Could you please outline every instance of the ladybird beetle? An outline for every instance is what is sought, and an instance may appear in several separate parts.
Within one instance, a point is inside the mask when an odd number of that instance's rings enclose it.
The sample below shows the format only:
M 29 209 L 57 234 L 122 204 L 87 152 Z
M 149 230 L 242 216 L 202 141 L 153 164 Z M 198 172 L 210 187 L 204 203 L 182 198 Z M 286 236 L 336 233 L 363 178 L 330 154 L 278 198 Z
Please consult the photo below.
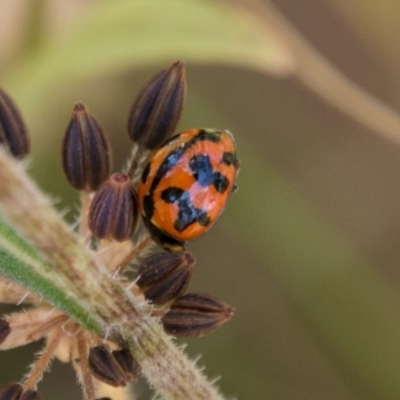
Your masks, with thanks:
M 153 240 L 168 250 L 181 250 L 186 242 L 194 239 L 207 231 L 222 212 L 229 196 L 236 188 L 235 182 L 239 166 L 237 158 L 234 140 L 230 132 L 211 129 L 189 129 L 171 138 L 153 154 L 143 172 L 138 189 L 139 203 L 144 222 Z

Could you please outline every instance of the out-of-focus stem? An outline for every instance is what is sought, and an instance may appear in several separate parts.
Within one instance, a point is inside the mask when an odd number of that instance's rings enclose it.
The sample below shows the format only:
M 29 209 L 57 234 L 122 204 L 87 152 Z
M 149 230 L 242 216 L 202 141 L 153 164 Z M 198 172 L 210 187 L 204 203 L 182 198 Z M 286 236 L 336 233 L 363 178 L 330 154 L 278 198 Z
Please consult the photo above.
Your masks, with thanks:
M 53 335 L 50 336 L 45 347 L 42 351 L 39 358 L 37 360 L 33 365 L 27 379 L 24 384 L 24 390 L 35 389 L 37 384 L 41 379 L 45 370 L 48 366 L 54 356 L 55 351 L 63 336 L 60 331 L 56 331 Z
M 89 228 L 88 219 L 90 205 L 94 197 L 94 192 L 86 191 L 81 192 L 81 210 L 80 214 L 79 233 L 83 239 L 85 243 L 89 243 L 91 238 L 91 232 Z
M 294 65 L 292 72 L 303 84 L 327 102 L 345 114 L 371 129 L 376 133 L 400 146 L 400 115 L 381 101 L 356 84 L 348 78 L 317 51 L 290 23 L 271 2 L 256 0 L 227 0 L 227 2 L 243 7 L 244 11 L 254 14 L 255 18 L 262 21 L 265 28 L 269 34 L 273 33 L 287 49 L 294 59 Z M 264 72 L 268 74 L 271 72 L 266 67 Z
M 92 376 L 90 372 L 88 361 L 89 351 L 87 344 L 87 338 L 85 337 L 86 333 L 82 331 L 78 333 L 77 345 L 77 349 L 79 358 L 79 363 L 80 373 L 79 375 L 82 380 L 83 386 L 85 390 L 85 399 L 90 400 L 96 400 L 96 396 L 94 384 Z

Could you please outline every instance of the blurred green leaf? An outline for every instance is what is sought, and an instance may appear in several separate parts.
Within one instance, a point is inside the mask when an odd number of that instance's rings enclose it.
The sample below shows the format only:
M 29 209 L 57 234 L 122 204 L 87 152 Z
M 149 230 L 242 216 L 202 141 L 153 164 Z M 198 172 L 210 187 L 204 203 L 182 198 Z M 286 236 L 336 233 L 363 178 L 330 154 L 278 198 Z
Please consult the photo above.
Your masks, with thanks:
M 45 102 L 45 90 L 55 85 L 66 84 L 76 79 L 98 76 L 106 72 L 126 70 L 157 62 L 170 62 L 177 59 L 201 63 L 222 63 L 265 70 L 275 74 L 284 74 L 292 69 L 292 59 L 288 51 L 278 38 L 257 20 L 255 16 L 248 13 L 243 9 L 227 3 L 201 0 L 121 0 L 110 2 L 99 2 L 63 36 L 50 38 L 32 55 L 14 65 L 5 79 L 10 90 L 21 102 L 22 108 L 38 107 Z
M 62 287 L 58 285 L 57 272 L 23 237 L 19 235 L 15 229 L 6 223 L 0 214 L 0 273 L 11 280 L 16 282 L 29 290 L 41 295 L 53 305 L 73 316 L 79 321 L 92 330 L 99 330 L 98 326 L 93 320 L 88 312 Z

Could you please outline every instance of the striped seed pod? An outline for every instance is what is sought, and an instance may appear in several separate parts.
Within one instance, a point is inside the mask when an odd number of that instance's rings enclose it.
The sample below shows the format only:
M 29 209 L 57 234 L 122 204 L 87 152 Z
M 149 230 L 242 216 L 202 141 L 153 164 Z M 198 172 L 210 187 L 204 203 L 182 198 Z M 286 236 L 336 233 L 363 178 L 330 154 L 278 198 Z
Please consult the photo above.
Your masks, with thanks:
M 205 293 L 191 293 L 180 297 L 172 303 L 170 310 L 162 317 L 162 323 L 166 332 L 171 335 L 178 337 L 188 337 L 201 336 L 214 331 L 220 327 L 233 316 L 234 308 L 219 300 L 213 296 Z
M 23 386 L 18 383 L 9 383 L 0 390 L 0 400 L 19 400 L 21 395 L 23 391 Z
M 90 349 L 88 361 L 91 372 L 97 379 L 114 387 L 125 386 L 129 382 L 135 381 L 140 371 L 140 366 L 127 349 L 116 350 L 111 353 L 107 346 L 97 346 Z
M 129 115 L 128 124 L 128 131 L 130 138 L 134 141 L 144 145 L 148 149 L 156 149 L 172 134 L 177 124 L 183 109 L 186 92 L 186 87 L 185 70 L 184 65 L 181 61 L 177 61 L 168 68 L 163 70 L 154 76 L 142 89 L 134 101 Z
M 28 154 L 30 149 L 30 143 L 28 130 L 23 120 L 22 116 L 13 100 L 11 98 L 4 90 L 0 88 L 0 145 L 4 145 L 12 155 L 17 158 L 21 158 Z
M 141 371 L 141 366 L 137 361 L 132 355 L 129 349 L 124 348 L 122 349 L 113 351 L 112 354 L 113 357 L 122 371 L 124 375 L 129 382 L 133 382 L 136 381 Z
M 107 140 L 101 128 L 96 120 L 82 103 L 77 103 L 74 107 L 72 116 L 63 139 L 62 150 L 62 160 L 64 172 L 70 184 L 75 188 L 79 190 L 97 190 L 106 179 L 108 178 L 111 166 L 110 148 Z
M 123 374 L 108 348 L 104 346 L 97 346 L 90 349 L 88 361 L 90 369 L 93 375 L 99 380 L 107 384 L 115 387 L 122 386 L 126 386 L 127 382 L 124 377 Z
M 187 288 L 189 284 L 194 270 L 195 260 L 192 254 L 188 252 L 163 252 L 151 256 L 145 259 L 140 266 L 138 273 L 139 277 L 137 284 L 142 290 L 146 299 L 156 304 L 163 304 L 183 294 Z
M 103 184 L 96 194 L 91 204 L 89 214 L 89 226 L 95 237 L 102 238 L 106 238 L 111 240 L 122 241 L 129 239 L 134 232 L 137 226 L 139 213 L 137 195 L 128 175 L 121 173 L 115 173 Z
M 41 397 L 37 391 L 31 390 L 27 390 L 27 391 L 23 393 L 19 400 L 41 400 Z

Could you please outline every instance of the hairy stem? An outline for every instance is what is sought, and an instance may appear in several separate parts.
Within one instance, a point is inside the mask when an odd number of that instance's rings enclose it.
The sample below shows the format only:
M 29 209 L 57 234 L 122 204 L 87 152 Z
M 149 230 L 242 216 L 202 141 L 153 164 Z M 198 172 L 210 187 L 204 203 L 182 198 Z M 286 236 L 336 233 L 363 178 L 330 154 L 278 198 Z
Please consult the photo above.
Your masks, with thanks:
M 91 237 L 91 232 L 89 228 L 88 219 L 89 212 L 91 203 L 94 197 L 94 193 L 89 191 L 84 191 L 81 195 L 81 211 L 79 229 L 79 233 L 85 243 L 90 243 Z
M 54 354 L 63 336 L 60 331 L 53 333 L 48 340 L 45 346 L 36 362 L 32 365 L 31 370 L 24 384 L 24 390 L 36 389 L 37 383 L 41 380 L 44 373 L 48 367 L 54 356 Z
M 254 15 L 258 20 L 262 20 L 265 28 L 269 32 L 273 31 L 275 36 L 294 58 L 294 67 L 291 72 L 309 89 L 342 112 L 390 141 L 400 145 L 400 115 L 394 110 L 356 84 L 348 78 L 337 68 L 319 53 L 290 23 L 271 2 L 256 0 L 226 0 L 235 4 Z M 264 72 L 271 73 L 266 67 Z
M 87 342 L 85 337 L 86 333 L 84 332 L 79 332 L 78 335 L 77 346 L 79 347 L 77 348 L 79 359 L 79 363 L 78 368 L 80 372 L 78 376 L 80 376 L 85 393 L 85 399 L 90 400 L 96 400 L 96 393 L 94 384 L 92 376 L 90 370 L 88 360 L 89 354 L 89 350 L 87 346 Z
M 94 330 L 89 321 L 77 316 L 67 300 L 71 298 L 78 299 L 80 306 L 86 310 L 92 320 L 97 321 L 100 326 L 100 331 L 96 333 L 108 338 L 118 344 L 128 344 L 135 358 L 141 363 L 143 373 L 154 388 L 167 399 L 177 399 L 222 400 L 223 398 L 202 373 L 174 344 L 164 332 L 157 318 L 151 317 L 149 307 L 144 307 L 134 296 L 123 289 L 116 280 L 111 279 L 106 268 L 98 263 L 93 255 L 79 240 L 52 207 L 50 201 L 35 187 L 26 174 L 22 166 L 0 149 L 0 208 L 10 223 L 14 225 L 50 263 L 35 263 L 33 274 L 37 274 L 37 280 L 44 276 L 49 282 L 56 281 L 57 287 L 63 287 L 69 295 L 57 306 L 85 327 Z M 46 299 L 46 289 L 41 294 Z

